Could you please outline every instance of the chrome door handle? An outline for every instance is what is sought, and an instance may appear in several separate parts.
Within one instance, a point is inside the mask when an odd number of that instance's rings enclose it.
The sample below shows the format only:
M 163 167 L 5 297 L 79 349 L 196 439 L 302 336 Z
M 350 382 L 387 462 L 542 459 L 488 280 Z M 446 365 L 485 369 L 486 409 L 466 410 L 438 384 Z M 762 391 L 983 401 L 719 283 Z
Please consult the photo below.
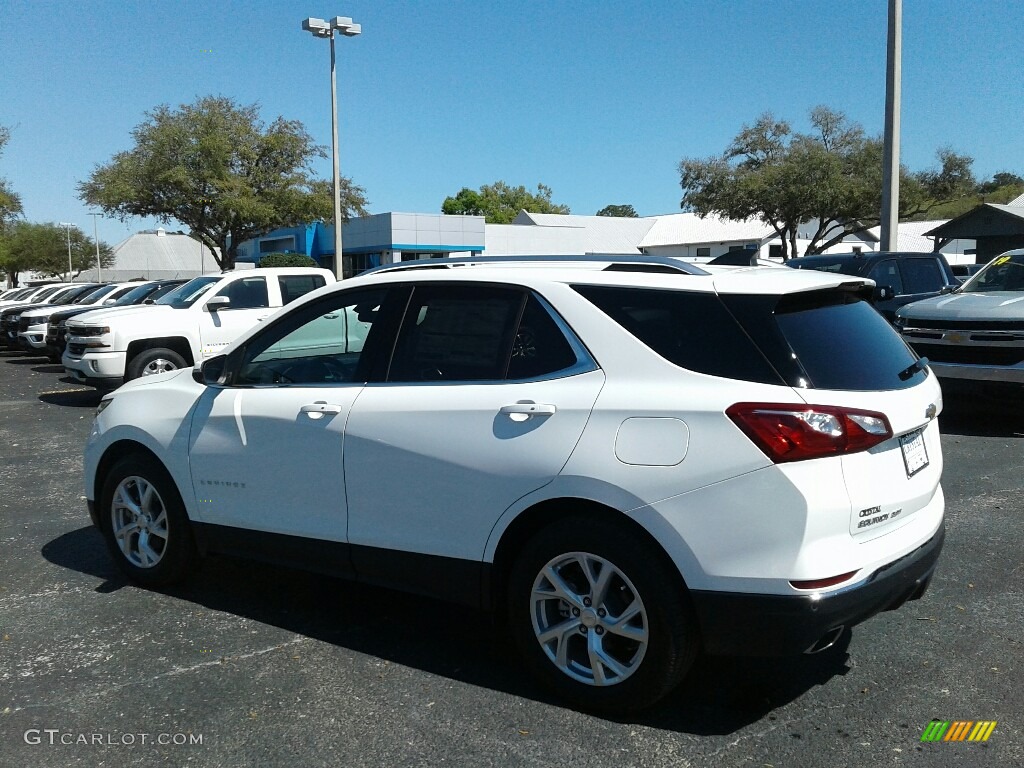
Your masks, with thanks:
M 500 407 L 500 414 L 515 415 L 524 415 L 528 417 L 535 416 L 546 416 L 553 415 L 557 409 L 555 405 L 534 403 L 516 403 Z
M 311 417 L 318 418 L 325 414 L 329 414 L 333 415 L 341 413 L 342 409 L 341 405 L 328 403 L 324 401 L 319 401 L 301 406 L 300 412 L 309 414 Z

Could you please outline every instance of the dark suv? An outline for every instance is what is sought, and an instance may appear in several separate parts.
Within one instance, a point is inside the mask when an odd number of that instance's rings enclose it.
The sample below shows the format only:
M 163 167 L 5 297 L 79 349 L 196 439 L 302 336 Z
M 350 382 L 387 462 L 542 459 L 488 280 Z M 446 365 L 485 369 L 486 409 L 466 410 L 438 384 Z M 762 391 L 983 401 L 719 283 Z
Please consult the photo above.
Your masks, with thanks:
M 866 253 L 826 254 L 802 257 L 788 261 L 787 265 L 793 268 L 832 272 L 870 278 L 877 284 L 872 304 L 882 315 L 892 322 L 898 309 L 908 303 L 950 292 L 961 285 L 941 252 L 868 252 Z

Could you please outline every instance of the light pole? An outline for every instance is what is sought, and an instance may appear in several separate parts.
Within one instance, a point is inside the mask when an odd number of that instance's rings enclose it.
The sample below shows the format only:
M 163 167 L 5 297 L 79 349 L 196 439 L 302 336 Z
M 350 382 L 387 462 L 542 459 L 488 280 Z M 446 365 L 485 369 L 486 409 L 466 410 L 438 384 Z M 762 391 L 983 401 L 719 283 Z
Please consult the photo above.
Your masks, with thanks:
M 898 236 L 899 205 L 901 79 L 901 50 L 902 0 L 888 0 L 887 68 L 884 137 L 883 144 L 883 173 L 882 206 L 880 228 L 880 249 L 884 251 L 896 250 Z
M 96 249 L 97 273 L 97 282 L 102 282 L 102 269 L 100 259 L 100 251 L 97 230 L 97 218 L 103 215 L 99 213 L 91 213 L 87 214 L 94 217 L 94 237 Z
M 73 272 L 71 247 L 70 232 L 70 228 L 77 225 L 71 223 L 59 222 L 59 226 L 65 227 L 67 231 L 68 261 L 68 271 L 65 282 L 71 282 L 71 273 Z
M 339 150 L 338 145 L 338 120 L 336 74 L 335 31 L 351 38 L 361 33 L 361 25 L 353 23 L 351 18 L 338 16 L 328 21 L 311 17 L 302 21 L 302 29 L 318 37 L 330 39 L 331 62 L 332 137 L 333 152 L 334 218 L 335 274 L 339 280 L 343 278 L 343 264 Z

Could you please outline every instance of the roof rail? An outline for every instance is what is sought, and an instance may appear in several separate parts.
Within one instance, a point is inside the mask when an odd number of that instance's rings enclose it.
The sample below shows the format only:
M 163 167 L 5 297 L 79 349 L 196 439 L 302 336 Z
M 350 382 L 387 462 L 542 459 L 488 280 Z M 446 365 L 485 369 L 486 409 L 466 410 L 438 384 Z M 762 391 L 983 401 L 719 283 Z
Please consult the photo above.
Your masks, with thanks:
M 643 254 L 624 254 L 622 255 L 576 255 L 568 256 L 544 255 L 477 257 L 459 257 L 405 262 L 379 266 L 361 273 L 362 275 L 387 271 L 425 269 L 449 268 L 471 266 L 506 265 L 519 263 L 530 264 L 584 263 L 607 264 L 606 269 L 611 271 L 668 272 L 676 272 L 691 275 L 709 275 L 707 271 L 692 263 L 669 257 Z

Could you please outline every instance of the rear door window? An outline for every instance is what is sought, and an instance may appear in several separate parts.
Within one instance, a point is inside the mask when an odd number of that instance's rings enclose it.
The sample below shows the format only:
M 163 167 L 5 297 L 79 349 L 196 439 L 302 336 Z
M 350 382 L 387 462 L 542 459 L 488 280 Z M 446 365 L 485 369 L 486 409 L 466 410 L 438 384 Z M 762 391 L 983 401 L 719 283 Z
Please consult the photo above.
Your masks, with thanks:
M 935 259 L 929 258 L 909 258 L 904 260 L 902 264 L 905 290 L 907 294 L 935 293 L 940 291 L 945 284 L 943 276 L 939 266 Z
M 319 274 L 311 274 L 309 275 L 285 275 L 279 276 L 279 284 L 282 300 L 282 305 L 286 305 L 298 298 L 326 284 L 325 278 Z

